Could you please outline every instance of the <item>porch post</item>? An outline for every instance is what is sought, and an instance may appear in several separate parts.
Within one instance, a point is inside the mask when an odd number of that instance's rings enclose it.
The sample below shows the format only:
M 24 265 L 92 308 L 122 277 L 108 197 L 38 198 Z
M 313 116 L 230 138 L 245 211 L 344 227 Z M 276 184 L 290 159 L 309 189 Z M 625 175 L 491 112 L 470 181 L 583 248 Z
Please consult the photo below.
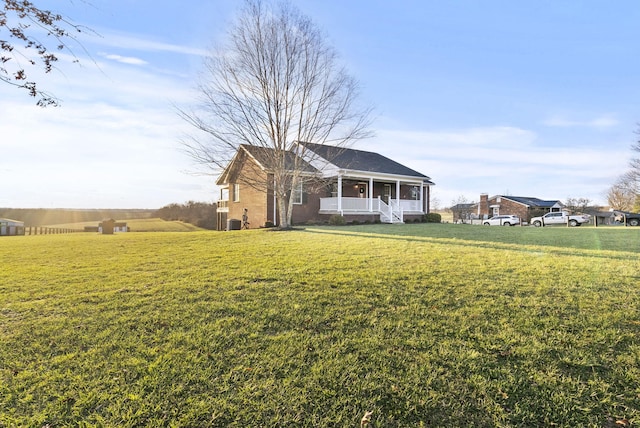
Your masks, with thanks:
M 424 183 L 420 183 L 420 206 L 423 213 L 426 213 L 426 211 L 424 203 Z
M 338 189 L 337 194 L 338 200 L 337 204 L 338 212 L 342 213 L 342 200 L 341 202 L 342 196 L 342 175 L 338 173 L 338 184 L 337 182 Z
M 278 224 L 277 207 L 276 184 L 276 180 L 274 175 L 273 192 L 273 224 L 277 226 L 281 226 Z
M 398 204 L 398 208 L 400 205 L 400 182 L 399 179 L 396 183 L 396 199 Z
M 369 182 L 369 199 L 368 203 L 369 207 L 369 211 L 372 212 L 373 210 L 373 177 L 370 177 Z

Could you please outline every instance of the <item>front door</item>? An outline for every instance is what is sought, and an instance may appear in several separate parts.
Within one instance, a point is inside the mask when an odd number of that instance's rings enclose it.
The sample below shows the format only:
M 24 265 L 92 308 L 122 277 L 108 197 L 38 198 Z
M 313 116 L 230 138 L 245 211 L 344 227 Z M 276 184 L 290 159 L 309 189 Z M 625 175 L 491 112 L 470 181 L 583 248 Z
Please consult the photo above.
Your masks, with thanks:
M 388 205 L 389 204 L 392 197 L 392 188 L 391 184 L 384 184 L 383 197 L 384 203 L 385 201 Z
M 366 198 L 368 197 L 367 188 L 367 184 L 365 183 L 359 183 L 358 186 L 358 197 L 361 198 Z

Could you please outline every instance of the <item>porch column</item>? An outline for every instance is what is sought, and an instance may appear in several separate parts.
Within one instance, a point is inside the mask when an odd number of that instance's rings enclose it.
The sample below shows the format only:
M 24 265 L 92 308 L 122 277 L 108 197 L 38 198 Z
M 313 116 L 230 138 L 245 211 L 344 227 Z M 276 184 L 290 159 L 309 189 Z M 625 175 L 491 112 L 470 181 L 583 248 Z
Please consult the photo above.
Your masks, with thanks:
M 423 213 L 426 213 L 426 209 L 424 203 L 424 184 L 422 183 L 420 183 L 420 206 Z
M 342 175 L 338 173 L 338 178 L 337 187 L 338 185 L 337 194 L 338 200 L 337 204 L 338 212 L 342 213 L 342 205 L 341 201 L 342 197 Z
M 369 182 L 369 202 L 368 200 L 369 210 L 370 212 L 373 211 L 373 177 L 370 177 Z
M 399 179 L 396 183 L 396 199 L 398 204 L 398 208 L 400 205 L 400 182 Z
M 273 224 L 277 226 L 281 226 L 278 223 L 277 210 L 277 206 L 276 185 L 276 180 L 274 175 L 273 190 Z

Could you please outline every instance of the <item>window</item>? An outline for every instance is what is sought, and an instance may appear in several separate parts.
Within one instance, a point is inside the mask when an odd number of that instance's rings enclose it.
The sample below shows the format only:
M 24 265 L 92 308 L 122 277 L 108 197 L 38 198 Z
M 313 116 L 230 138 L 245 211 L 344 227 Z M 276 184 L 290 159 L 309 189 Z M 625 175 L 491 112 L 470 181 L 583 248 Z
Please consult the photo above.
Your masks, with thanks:
M 419 200 L 420 198 L 420 188 L 417 186 L 412 186 L 411 189 L 411 199 L 415 200 Z
M 233 187 L 233 201 L 235 202 L 239 202 L 240 200 L 240 185 L 238 184 L 234 184 Z
M 220 200 L 223 201 L 228 201 L 229 199 L 229 189 L 227 188 L 221 188 L 220 191 Z
M 301 181 L 298 186 L 294 189 L 292 194 L 293 204 L 297 204 L 298 205 L 303 204 L 303 185 Z

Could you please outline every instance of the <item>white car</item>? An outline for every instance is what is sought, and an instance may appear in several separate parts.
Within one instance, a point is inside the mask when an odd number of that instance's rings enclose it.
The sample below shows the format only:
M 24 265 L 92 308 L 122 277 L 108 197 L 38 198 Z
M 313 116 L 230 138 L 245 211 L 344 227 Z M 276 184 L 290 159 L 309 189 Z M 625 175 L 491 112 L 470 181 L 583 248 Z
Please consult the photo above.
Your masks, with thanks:
M 514 226 L 520 224 L 520 220 L 518 216 L 512 215 L 499 215 L 483 221 L 483 225 L 495 225 L 510 226 Z

